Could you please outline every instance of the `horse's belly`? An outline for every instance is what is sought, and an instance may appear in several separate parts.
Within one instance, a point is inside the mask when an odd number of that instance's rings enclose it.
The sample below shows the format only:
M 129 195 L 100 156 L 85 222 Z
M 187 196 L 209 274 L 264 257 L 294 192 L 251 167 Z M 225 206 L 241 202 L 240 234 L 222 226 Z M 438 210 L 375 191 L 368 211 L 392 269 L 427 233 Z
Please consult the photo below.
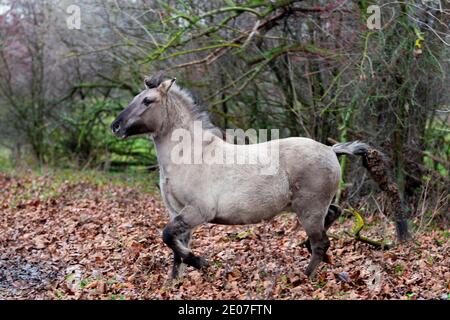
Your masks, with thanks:
M 267 178 L 255 183 L 245 182 L 240 185 L 236 185 L 233 189 L 223 193 L 219 198 L 217 212 L 213 222 L 224 224 L 246 224 L 257 223 L 265 220 L 270 219 L 288 207 L 291 200 L 291 195 L 287 178 L 281 175 L 274 179 Z
M 211 221 L 212 223 L 228 225 L 240 225 L 253 224 L 261 222 L 265 220 L 269 220 L 281 212 L 283 210 L 276 210 L 260 211 L 256 213 L 253 211 L 249 211 L 239 210 L 233 212 L 231 211 L 226 214 L 219 214 Z

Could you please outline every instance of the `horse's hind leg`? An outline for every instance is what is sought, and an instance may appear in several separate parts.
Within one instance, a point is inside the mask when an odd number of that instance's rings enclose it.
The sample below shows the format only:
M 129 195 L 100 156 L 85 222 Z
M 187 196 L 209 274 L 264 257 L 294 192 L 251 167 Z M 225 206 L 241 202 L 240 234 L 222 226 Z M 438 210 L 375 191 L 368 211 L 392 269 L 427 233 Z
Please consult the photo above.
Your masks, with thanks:
M 301 197 L 293 201 L 293 208 L 295 209 L 300 221 L 308 236 L 310 243 L 312 254 L 310 261 L 306 269 L 305 274 L 310 278 L 314 276 L 317 268 L 324 258 L 327 250 L 329 248 L 330 242 L 326 233 L 324 223 L 325 217 L 328 212 L 328 203 L 324 205 L 323 201 L 316 200 L 312 197 L 304 198 Z
M 324 224 L 325 231 L 327 231 L 331 226 L 336 219 L 340 216 L 342 212 L 340 208 L 337 206 L 333 204 L 331 204 L 328 209 L 327 214 L 325 217 Z M 312 253 L 310 240 L 311 239 L 307 238 L 305 245 L 309 253 Z M 326 262 L 326 256 L 324 258 Z

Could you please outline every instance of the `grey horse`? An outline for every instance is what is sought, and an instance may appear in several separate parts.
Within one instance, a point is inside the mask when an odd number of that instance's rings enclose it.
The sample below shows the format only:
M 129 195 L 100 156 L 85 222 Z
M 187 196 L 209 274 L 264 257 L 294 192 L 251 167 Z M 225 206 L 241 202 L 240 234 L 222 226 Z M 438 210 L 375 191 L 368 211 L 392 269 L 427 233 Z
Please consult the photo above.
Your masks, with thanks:
M 200 111 L 190 93 L 175 84 L 175 79 L 166 79 L 160 75 L 152 78 L 144 78 L 145 89 L 133 98 L 130 104 L 120 114 L 112 124 L 111 129 L 116 136 L 123 138 L 139 134 L 149 134 L 155 143 L 160 171 L 160 187 L 163 199 L 170 216 L 170 221 L 163 230 L 163 241 L 173 250 L 174 258 L 172 277 L 179 277 L 186 264 L 198 269 L 206 267 L 208 262 L 202 257 L 195 255 L 190 248 L 191 233 L 194 228 L 205 223 L 212 223 L 232 225 L 257 223 L 271 218 L 284 211 L 295 212 L 308 236 L 307 247 L 312 256 L 305 272 L 306 276 L 313 277 L 330 244 L 326 231 L 340 214 L 338 207 L 331 204 L 339 186 L 341 170 L 337 154 L 363 155 L 369 146 L 359 142 L 338 143 L 332 146 L 328 146 L 308 138 L 296 137 L 273 140 L 259 144 L 239 145 L 229 143 L 220 136 L 216 127 L 212 125 L 207 114 Z M 278 150 L 276 171 L 271 174 L 264 174 L 261 163 L 196 162 L 192 163 L 182 163 L 174 160 L 174 154 L 186 156 L 190 156 L 191 150 L 179 150 L 180 140 L 176 132 L 192 133 L 192 140 L 196 135 L 196 128 L 194 123 L 201 121 L 200 133 L 202 137 L 200 159 L 209 154 L 214 154 L 240 156 L 248 160 L 256 152 L 255 146 L 259 146 L 263 151 Z

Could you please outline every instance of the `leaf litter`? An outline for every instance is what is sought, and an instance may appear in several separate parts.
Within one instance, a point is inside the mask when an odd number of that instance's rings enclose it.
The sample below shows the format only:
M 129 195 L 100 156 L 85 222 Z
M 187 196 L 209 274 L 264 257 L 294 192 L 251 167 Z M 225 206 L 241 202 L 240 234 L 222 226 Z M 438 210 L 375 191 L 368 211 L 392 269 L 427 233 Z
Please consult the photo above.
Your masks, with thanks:
M 168 220 L 165 208 L 158 196 L 126 186 L 109 183 L 99 185 L 89 181 L 61 182 L 56 191 L 45 197 L 41 196 L 52 184 L 52 175 L 17 177 L 0 173 L 0 299 L 7 299 L 294 299 L 448 299 L 450 291 L 450 264 L 448 230 L 427 230 L 415 235 L 414 240 L 385 251 L 375 249 L 366 244 L 357 242 L 345 233 L 354 226 L 351 218 L 337 223 L 329 230 L 338 239 L 331 239 L 330 255 L 331 263 L 322 263 L 316 278 L 311 281 L 304 276 L 303 272 L 309 260 L 309 254 L 303 244 L 307 237 L 301 228 L 296 230 L 296 217 L 292 214 L 283 214 L 269 221 L 254 225 L 240 226 L 205 225 L 194 230 L 193 251 L 206 256 L 211 266 L 203 272 L 188 267 L 182 280 L 171 280 L 169 276 L 172 260 L 171 250 L 162 243 L 161 232 Z M 387 226 L 373 220 L 367 234 L 377 237 Z M 395 234 L 391 225 L 390 233 Z

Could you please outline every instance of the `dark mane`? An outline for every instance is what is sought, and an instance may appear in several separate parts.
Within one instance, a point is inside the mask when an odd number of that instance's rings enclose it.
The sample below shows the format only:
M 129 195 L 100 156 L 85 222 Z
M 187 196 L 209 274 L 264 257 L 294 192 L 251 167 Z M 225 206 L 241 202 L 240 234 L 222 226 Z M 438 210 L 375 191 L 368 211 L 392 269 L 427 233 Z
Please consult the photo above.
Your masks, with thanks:
M 216 135 L 222 137 L 222 130 L 213 124 L 209 114 L 201 104 L 197 96 L 187 89 L 174 85 L 171 91 L 175 94 L 181 99 L 185 101 L 184 106 L 186 106 L 192 116 L 194 120 L 201 121 L 204 129 L 210 131 Z

